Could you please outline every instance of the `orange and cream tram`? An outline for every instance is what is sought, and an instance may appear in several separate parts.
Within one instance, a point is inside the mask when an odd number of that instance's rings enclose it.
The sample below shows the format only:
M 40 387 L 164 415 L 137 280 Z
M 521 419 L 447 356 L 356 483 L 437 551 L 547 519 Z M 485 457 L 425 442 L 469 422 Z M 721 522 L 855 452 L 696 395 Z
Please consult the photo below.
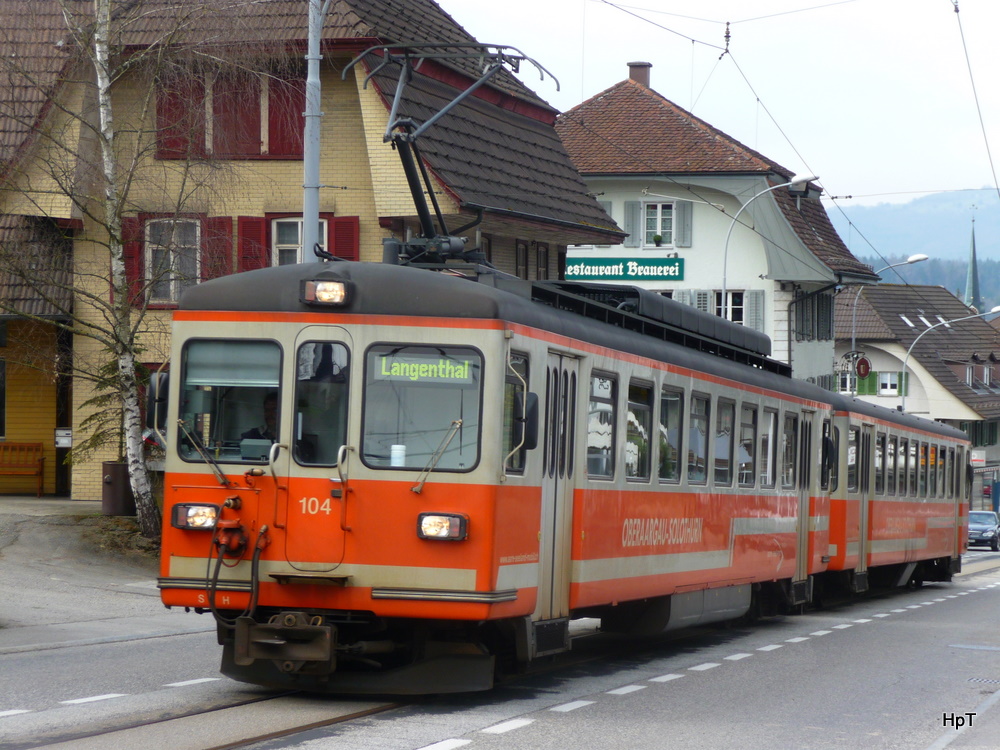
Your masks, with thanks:
M 449 266 L 445 273 L 401 265 L 329 262 L 278 267 L 212 280 L 189 290 L 174 318 L 171 373 L 151 389 L 168 444 L 160 586 L 164 604 L 214 613 L 223 650 L 223 673 L 243 681 L 321 691 L 357 693 L 446 692 L 489 688 L 498 657 L 523 661 L 569 649 L 569 621 L 584 616 L 600 618 L 606 630 L 649 633 L 758 613 L 789 611 L 833 584 L 861 591 L 880 578 L 894 584 L 950 579 L 965 545 L 968 443 L 963 432 L 839 396 L 790 377 L 787 366 L 771 359 L 768 337 L 645 291 L 628 287 L 526 281 Z

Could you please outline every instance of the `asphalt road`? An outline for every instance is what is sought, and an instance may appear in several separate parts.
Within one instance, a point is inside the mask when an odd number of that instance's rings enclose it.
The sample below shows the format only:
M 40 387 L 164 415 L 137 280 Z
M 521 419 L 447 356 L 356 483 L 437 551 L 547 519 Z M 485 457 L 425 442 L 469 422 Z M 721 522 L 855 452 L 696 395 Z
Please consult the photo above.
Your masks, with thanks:
M 751 628 L 710 628 L 687 632 L 667 641 L 631 645 L 625 656 L 595 658 L 516 681 L 484 694 L 426 698 L 409 705 L 257 744 L 258 748 L 324 748 L 432 750 L 554 747 L 711 748 L 994 748 L 1000 746 L 1000 607 L 1000 553 L 976 550 L 965 556 L 964 574 L 951 584 L 937 584 L 795 617 L 774 618 Z M 201 749 L 374 709 L 379 703 L 290 696 L 232 682 L 217 673 L 219 654 L 210 617 L 163 610 L 155 588 L 155 565 L 150 561 L 111 558 L 94 549 L 79 531 L 88 521 L 65 516 L 30 517 L 0 510 L 0 748 L 26 748 L 76 738 L 57 746 L 76 749 L 142 746 Z M 136 725 L 111 736 L 80 736 Z M 171 718 L 208 710 L 213 712 L 170 723 Z

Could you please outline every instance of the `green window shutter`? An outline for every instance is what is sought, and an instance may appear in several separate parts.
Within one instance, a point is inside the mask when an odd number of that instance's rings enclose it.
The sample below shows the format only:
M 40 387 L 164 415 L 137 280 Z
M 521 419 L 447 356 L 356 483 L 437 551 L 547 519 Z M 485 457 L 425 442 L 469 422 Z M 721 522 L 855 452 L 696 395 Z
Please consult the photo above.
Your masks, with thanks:
M 857 378 L 857 391 L 858 395 L 878 395 L 879 372 L 872 371 L 867 378 Z
M 899 386 L 898 389 L 900 396 L 909 396 L 908 389 L 908 372 L 903 371 L 898 374 L 898 382 Z
M 643 239 L 642 204 L 638 201 L 626 201 L 624 204 L 625 211 L 624 224 L 624 229 L 628 234 L 624 241 L 624 246 L 632 248 L 641 247 Z
M 689 201 L 678 200 L 674 204 L 675 227 L 674 246 L 686 248 L 692 246 L 692 224 L 693 204 Z

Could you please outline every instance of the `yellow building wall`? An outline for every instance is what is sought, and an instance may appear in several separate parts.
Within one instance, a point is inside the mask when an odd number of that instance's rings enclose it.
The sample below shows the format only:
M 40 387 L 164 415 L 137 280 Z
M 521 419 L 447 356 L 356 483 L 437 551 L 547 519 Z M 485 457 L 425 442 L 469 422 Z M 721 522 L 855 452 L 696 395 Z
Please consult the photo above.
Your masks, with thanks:
M 53 326 L 25 321 L 9 320 L 7 324 L 7 345 L 0 348 L 0 358 L 6 362 L 6 422 L 2 440 L 6 442 L 39 442 L 43 444 L 45 459 L 43 493 L 54 492 L 56 461 L 54 439 L 56 420 L 56 386 L 55 375 L 56 351 L 56 334 Z M 22 494 L 35 496 L 38 480 L 32 476 L 0 476 L 0 494 Z

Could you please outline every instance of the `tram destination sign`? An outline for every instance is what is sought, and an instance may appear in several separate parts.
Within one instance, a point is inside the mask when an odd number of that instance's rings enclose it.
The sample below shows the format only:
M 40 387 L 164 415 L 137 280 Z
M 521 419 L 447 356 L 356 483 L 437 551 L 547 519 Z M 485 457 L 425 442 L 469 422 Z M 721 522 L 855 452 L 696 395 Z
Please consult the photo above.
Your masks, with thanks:
M 453 356 L 447 357 L 437 355 L 431 356 L 409 354 L 405 356 L 392 353 L 378 356 L 374 374 L 375 380 L 404 381 L 423 383 L 438 383 L 469 384 L 473 383 L 472 362 L 468 359 L 460 359 Z
M 576 258 L 567 262 L 565 278 L 569 280 L 590 281 L 655 281 L 659 280 L 682 281 L 684 277 L 684 259 L 680 258 Z

